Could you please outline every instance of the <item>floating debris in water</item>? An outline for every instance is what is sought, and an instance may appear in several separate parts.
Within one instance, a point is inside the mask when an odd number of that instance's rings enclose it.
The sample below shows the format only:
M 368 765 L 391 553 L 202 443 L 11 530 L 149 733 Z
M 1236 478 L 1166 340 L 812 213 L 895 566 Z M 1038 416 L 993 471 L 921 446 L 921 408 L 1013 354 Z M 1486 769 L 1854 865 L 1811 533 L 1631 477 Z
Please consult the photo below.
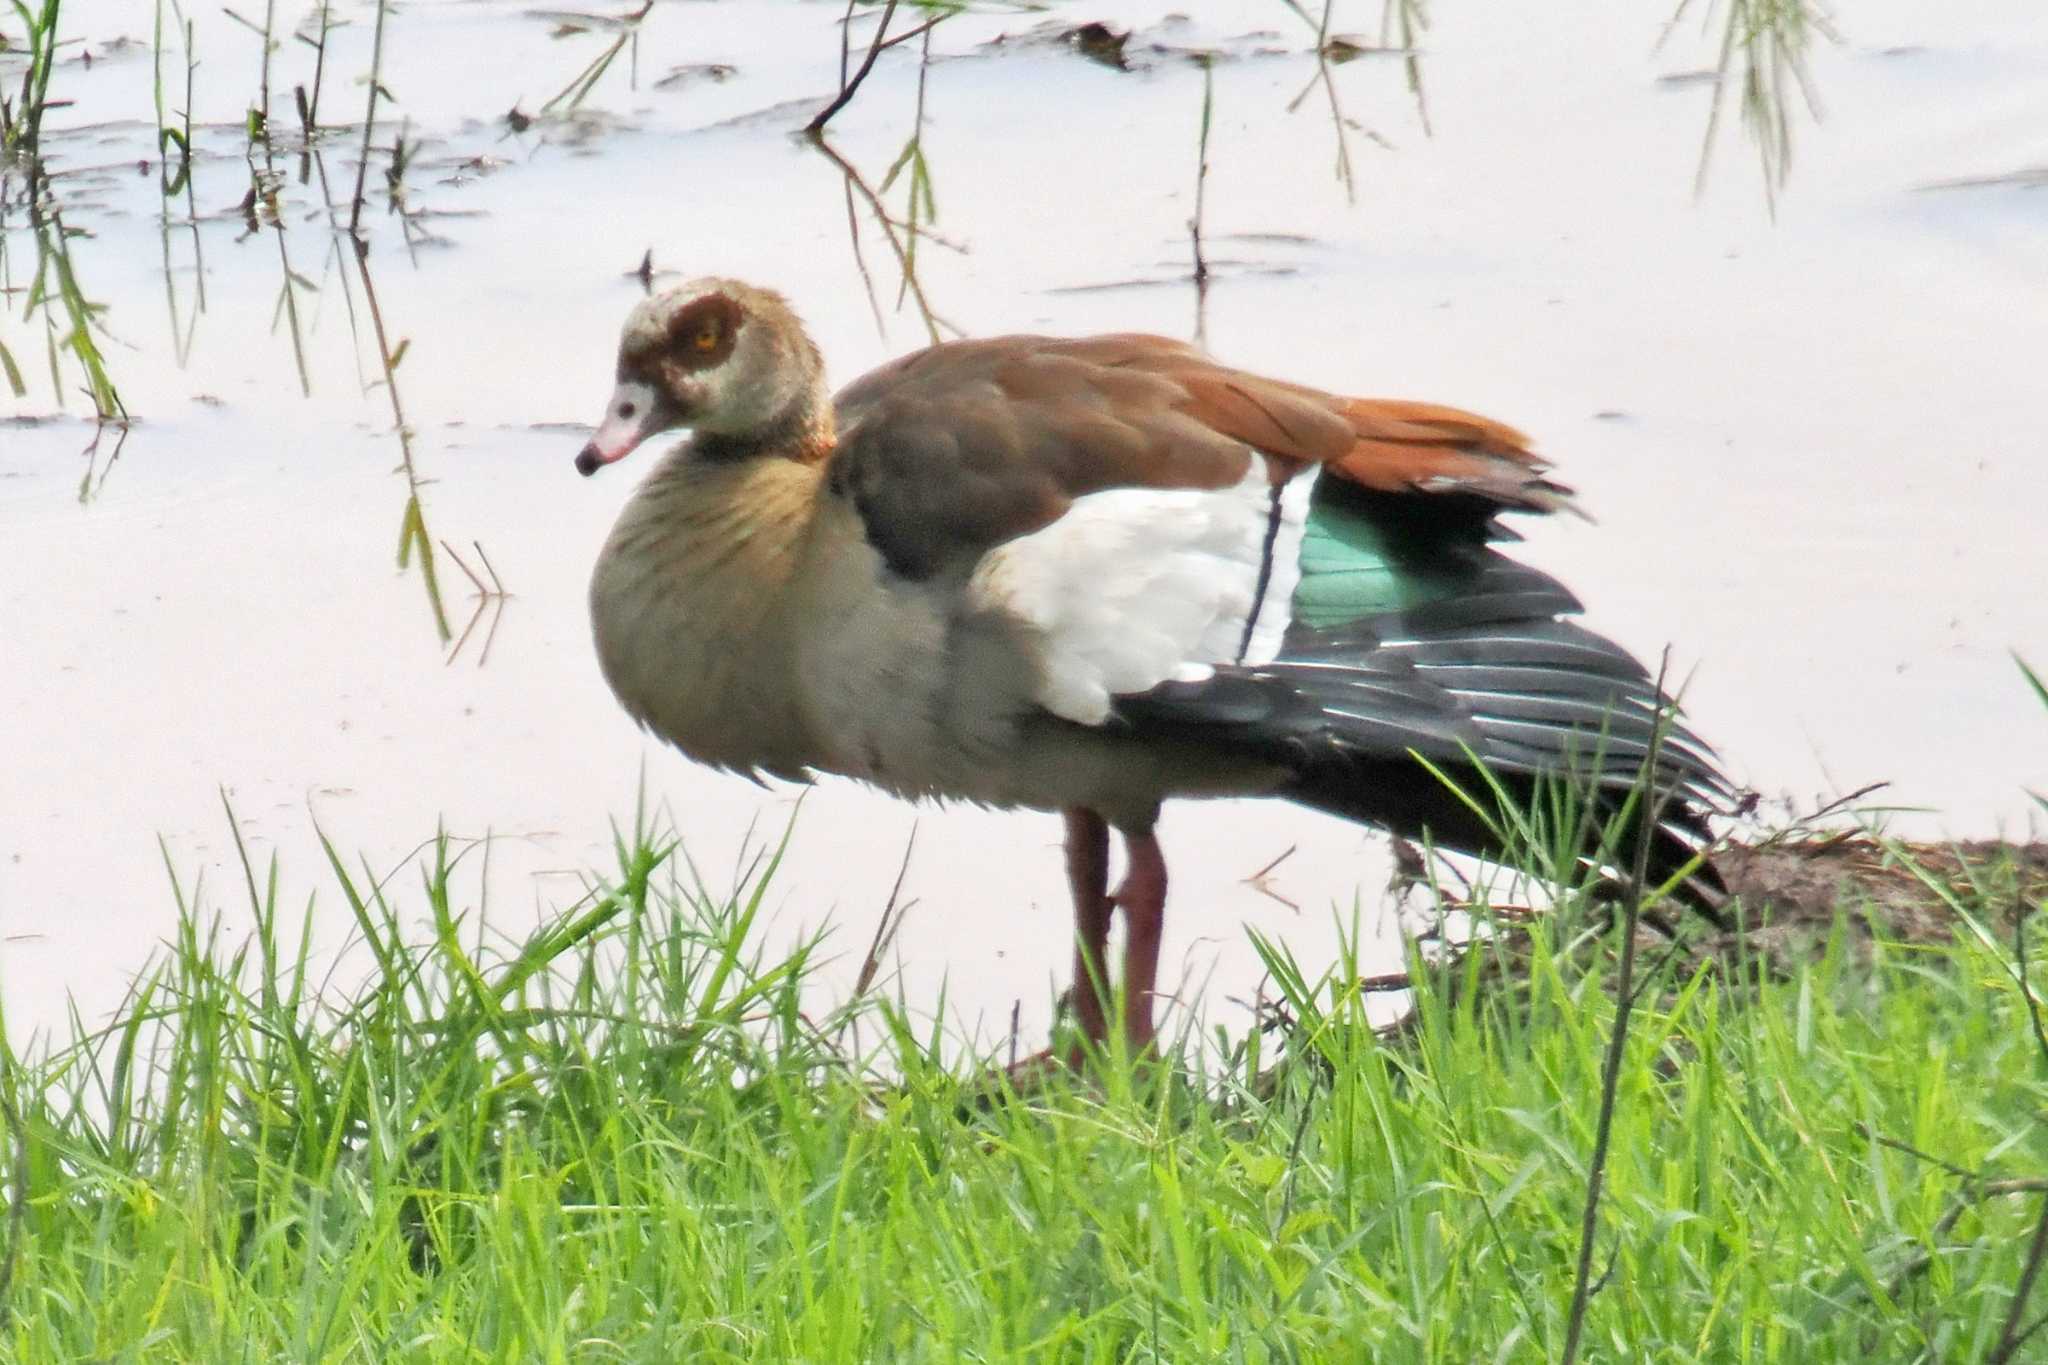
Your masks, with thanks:
M 1991 175 L 1953 178 L 1924 183 L 1915 187 L 1917 191 L 1945 191 L 2010 188 L 2031 189 L 2048 188 L 2048 165 L 2039 165 Z
M 653 82 L 653 88 L 662 90 L 678 88 L 686 84 L 707 80 L 717 83 L 723 83 L 737 74 L 737 67 L 724 63 L 713 62 L 686 64 L 672 67 L 667 73 Z
M 1099 20 L 1075 27 L 1066 34 L 1066 39 L 1080 55 L 1101 64 L 1123 72 L 1130 69 L 1124 54 L 1125 45 L 1130 35 L 1128 31 L 1118 32 Z

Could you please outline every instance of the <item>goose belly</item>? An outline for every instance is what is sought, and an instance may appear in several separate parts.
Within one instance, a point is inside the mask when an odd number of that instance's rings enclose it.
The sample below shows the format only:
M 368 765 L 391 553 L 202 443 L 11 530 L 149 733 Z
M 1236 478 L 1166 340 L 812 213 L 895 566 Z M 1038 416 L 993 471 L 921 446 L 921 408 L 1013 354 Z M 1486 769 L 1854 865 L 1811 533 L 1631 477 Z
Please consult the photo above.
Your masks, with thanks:
M 828 759 L 816 765 L 913 799 L 935 797 L 1003 807 L 1092 808 L 1120 823 L 1143 826 L 1166 796 L 1256 794 L 1271 790 L 1284 774 L 1267 763 L 1248 765 L 1241 756 L 1149 742 L 1118 727 L 1080 724 L 1047 711 L 1038 698 L 1046 687 L 1044 649 L 1030 622 L 964 593 L 958 580 L 915 582 L 888 571 L 880 555 L 857 534 L 834 535 L 825 518 L 801 577 L 804 587 L 795 630 L 797 681 L 808 729 Z
M 1000 801 L 991 771 L 1008 762 L 1027 698 L 1015 679 L 1027 663 L 995 632 L 959 618 L 956 591 L 939 582 L 915 583 L 888 571 L 881 557 L 864 539 L 850 511 L 834 507 L 824 513 L 800 574 L 793 626 L 796 687 L 826 770 L 861 779 L 902 795 Z

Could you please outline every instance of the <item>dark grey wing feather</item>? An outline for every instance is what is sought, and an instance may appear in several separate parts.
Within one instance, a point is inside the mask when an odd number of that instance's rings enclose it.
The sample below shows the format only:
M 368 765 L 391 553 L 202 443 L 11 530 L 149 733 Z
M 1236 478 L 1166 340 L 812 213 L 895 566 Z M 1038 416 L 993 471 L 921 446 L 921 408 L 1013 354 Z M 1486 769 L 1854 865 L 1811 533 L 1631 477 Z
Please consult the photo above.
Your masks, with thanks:
M 1473 757 L 1513 794 L 1526 797 L 1542 779 L 1571 778 L 1611 809 L 1626 797 L 1653 746 L 1658 754 L 1657 787 L 1671 799 L 1652 859 L 1665 873 L 1683 863 L 1704 836 L 1703 813 L 1735 798 L 1710 749 L 1679 721 L 1642 665 L 1615 643 L 1559 616 L 1579 610 L 1578 601 L 1552 579 L 1489 549 L 1466 561 L 1464 589 L 1416 608 L 1320 628 L 1296 621 L 1270 664 L 1220 667 L 1208 681 L 1172 684 L 1118 700 L 1117 715 L 1130 726 L 1183 742 L 1250 748 L 1284 763 L 1296 776 L 1286 794 L 1308 805 L 1478 852 L 1490 851 L 1491 831 L 1418 757 L 1457 778 L 1467 794 L 1491 788 L 1469 780 Z

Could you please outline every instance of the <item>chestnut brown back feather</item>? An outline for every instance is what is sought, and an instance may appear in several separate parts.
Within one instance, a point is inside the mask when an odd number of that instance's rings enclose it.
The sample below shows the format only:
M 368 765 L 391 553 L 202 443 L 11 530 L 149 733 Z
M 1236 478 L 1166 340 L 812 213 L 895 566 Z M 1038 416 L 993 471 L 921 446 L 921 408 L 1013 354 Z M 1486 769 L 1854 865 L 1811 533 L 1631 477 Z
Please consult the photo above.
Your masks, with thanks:
M 1083 495 L 1111 488 L 1220 488 L 1244 479 L 1252 450 L 1262 454 L 1276 483 L 1310 463 L 1372 491 L 1473 496 L 1503 509 L 1549 511 L 1569 505 L 1570 490 L 1543 477 L 1546 466 L 1511 427 L 1457 409 L 1424 403 L 1344 397 L 1222 366 L 1186 344 L 1140 333 L 1075 339 L 1014 336 L 939 345 L 887 364 L 849 385 L 836 399 L 842 435 L 832 461 L 832 487 L 855 501 L 873 542 L 897 572 L 921 579 L 951 564 L 971 564 L 992 546 L 1047 526 Z

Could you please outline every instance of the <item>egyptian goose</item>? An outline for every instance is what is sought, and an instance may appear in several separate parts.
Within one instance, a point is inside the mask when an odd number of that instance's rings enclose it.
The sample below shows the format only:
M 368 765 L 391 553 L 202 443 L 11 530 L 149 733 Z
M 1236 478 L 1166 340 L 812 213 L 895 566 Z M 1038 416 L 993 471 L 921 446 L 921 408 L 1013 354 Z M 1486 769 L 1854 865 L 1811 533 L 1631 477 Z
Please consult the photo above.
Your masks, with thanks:
M 609 409 L 575 464 L 586 476 L 668 429 L 691 428 L 627 503 L 597 561 L 590 588 L 596 650 L 607 682 L 635 720 L 700 762 L 752 775 L 846 774 L 897 794 L 1062 812 L 1075 917 L 1074 1012 L 1087 1040 L 1104 1041 L 1113 1015 L 1103 960 L 1113 908 L 1126 916 L 1122 1025 L 1133 1048 L 1149 1044 L 1167 872 L 1154 823 L 1169 796 L 1273 796 L 1480 853 L 1494 844 L 1486 821 L 1430 768 L 1455 776 L 1483 806 L 1493 788 L 1471 768 L 1476 756 L 1506 791 L 1526 800 L 1540 775 L 1580 772 L 1612 802 L 1656 751 L 1671 800 L 1651 853 L 1661 875 L 1689 860 L 1703 831 L 1700 811 L 1728 795 L 1708 750 L 1681 728 L 1651 743 L 1664 698 L 1628 652 L 1566 619 L 1580 604 L 1557 582 L 1494 551 L 1497 512 L 1565 509 L 1571 496 L 1509 427 L 1444 406 L 1342 397 L 1224 367 L 1190 346 L 1156 336 L 1006 337 L 939 344 L 887 364 L 830 396 L 819 352 L 782 296 L 731 279 L 702 278 L 640 302 L 624 324 Z M 1108 892 L 1110 828 L 1129 854 L 1121 888 Z

